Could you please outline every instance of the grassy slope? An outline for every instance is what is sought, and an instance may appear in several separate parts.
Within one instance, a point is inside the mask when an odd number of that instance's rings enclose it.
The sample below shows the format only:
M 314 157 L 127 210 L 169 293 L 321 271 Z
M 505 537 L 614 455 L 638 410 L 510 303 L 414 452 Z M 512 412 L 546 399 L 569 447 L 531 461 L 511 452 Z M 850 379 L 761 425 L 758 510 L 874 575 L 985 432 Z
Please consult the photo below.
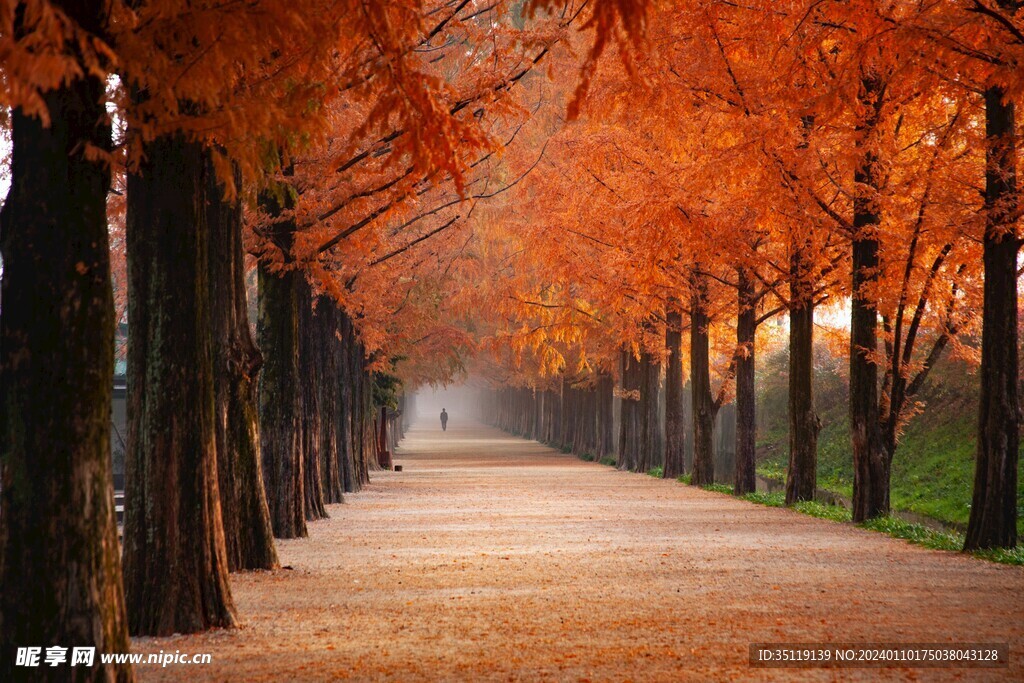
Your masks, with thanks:
M 905 430 L 894 458 L 892 477 L 892 503 L 895 508 L 910 511 L 943 521 L 966 524 L 969 515 L 974 468 L 976 393 L 976 376 L 968 373 L 962 362 L 948 361 L 937 366 L 921 399 L 926 404 L 923 412 L 912 420 Z M 823 427 L 819 439 L 818 487 L 847 496 L 852 496 L 852 457 L 850 452 L 846 398 L 847 387 L 842 368 L 822 353 L 816 379 L 817 407 Z M 759 384 L 759 396 L 764 413 L 758 450 L 764 457 L 759 459 L 758 472 L 764 476 L 783 479 L 788 453 L 785 396 L 785 358 L 767 358 Z M 1018 478 L 1018 505 L 1024 518 L 1024 465 L 1022 460 Z M 1024 534 L 1024 519 L 1018 525 Z

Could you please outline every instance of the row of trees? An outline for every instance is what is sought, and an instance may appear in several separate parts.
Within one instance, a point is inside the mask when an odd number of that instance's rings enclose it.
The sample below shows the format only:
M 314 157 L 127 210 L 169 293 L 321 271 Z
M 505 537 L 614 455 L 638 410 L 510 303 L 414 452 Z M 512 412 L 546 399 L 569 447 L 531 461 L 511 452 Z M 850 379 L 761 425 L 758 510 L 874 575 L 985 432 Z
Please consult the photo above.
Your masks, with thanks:
M 788 329 L 790 450 L 786 495 L 789 504 L 815 496 L 818 430 L 812 386 L 816 312 L 844 335 L 849 364 L 853 513 L 857 521 L 888 514 L 891 466 L 903 427 L 922 410 L 919 394 L 937 360 L 948 352 L 977 365 L 981 388 L 974 495 L 966 543 L 967 549 L 1016 545 L 1019 407 L 1017 270 L 1019 201 L 1014 103 L 1020 92 L 1021 31 L 1016 3 L 756 2 L 739 4 L 707 0 L 654 13 L 647 36 L 659 49 L 646 51 L 632 64 L 647 88 L 634 85 L 628 69 L 609 66 L 595 75 L 579 121 L 558 131 L 540 168 L 505 206 L 491 266 L 509 273 L 482 297 L 498 309 L 489 329 L 499 362 L 485 371 L 496 384 L 510 387 L 493 416 L 504 426 L 529 435 L 533 427 L 508 420 L 508 414 L 536 405 L 563 405 L 555 443 L 567 446 L 564 406 L 614 372 L 623 406 L 618 443 L 620 466 L 643 470 L 663 462 L 666 477 L 682 473 L 682 440 L 693 439 L 692 482 L 705 485 L 713 480 L 712 435 L 716 412 L 728 401 L 737 401 L 735 492 L 753 491 L 755 431 L 754 372 L 761 325 L 782 316 Z M 660 367 L 665 365 L 666 445 L 657 444 L 649 426 Z M 687 376 L 692 386 L 692 432 L 684 431 L 682 387 Z M 592 414 L 588 430 L 602 423 Z
M 42 671 L 15 668 L 14 648 L 39 643 L 127 652 L 129 633 L 161 635 L 236 624 L 227 571 L 276 566 L 273 538 L 305 536 L 307 521 L 326 515 L 324 506 L 365 483 L 378 445 L 372 417 L 388 392 L 380 378 L 400 361 L 407 382 L 445 379 L 458 370 L 470 337 L 446 321 L 443 290 L 474 206 L 506 186 L 497 156 L 528 121 L 531 73 L 576 26 L 594 26 L 600 37 L 586 62 L 592 65 L 607 41 L 627 46 L 642 28 L 643 2 L 617 0 L 579 7 L 559 2 L 513 3 L 419 0 L 374 3 L 261 0 L 246 3 L 7 0 L 0 6 L 1 102 L 11 138 L 11 189 L 0 215 L 3 279 L 0 348 L 0 448 L 3 458 L 0 670 L 5 681 Z M 115 314 L 111 273 L 127 297 L 128 433 L 123 567 L 115 525 L 109 438 Z M 71 669 L 80 680 L 130 680 L 127 664 Z M 246 254 L 256 257 L 258 305 L 255 340 L 250 327 L 246 288 L 253 265 Z M 68 670 L 46 668 L 41 674 L 63 680 Z
M 693 482 L 712 481 L 711 432 L 718 409 L 735 396 L 738 410 L 736 491 L 753 487 L 753 374 L 760 326 L 784 314 L 790 332 L 790 502 L 813 496 L 817 430 L 811 383 L 815 311 L 843 311 L 850 363 L 855 515 L 858 520 L 887 512 L 890 466 L 902 427 L 920 408 L 915 398 L 938 356 L 951 351 L 981 364 L 978 463 L 968 547 L 1015 544 L 1018 427 L 1016 101 L 1020 92 L 1021 30 L 1014 0 L 902 3 L 805 0 L 654 4 L 628 0 L 475 3 L 469 0 L 191 2 L 86 3 L 6 0 L 0 12 L 1 97 L 11 132 L 11 190 L 0 214 L 3 273 L 0 324 L 0 446 L 3 458 L 0 665 L 10 675 L 15 645 L 46 642 L 124 652 L 129 632 L 161 634 L 235 623 L 227 570 L 274 564 L 271 536 L 298 537 L 325 506 L 365 481 L 372 459 L 375 373 L 397 372 L 410 386 L 459 374 L 472 350 L 488 346 L 498 362 L 486 368 L 496 383 L 514 387 L 522 428 L 598 453 L 616 449 L 624 466 L 643 469 L 663 459 L 669 476 L 684 469 L 682 439 L 693 439 Z M 111 274 L 127 297 L 130 426 L 123 573 L 114 522 L 109 457 L 109 418 L 115 312 Z M 684 365 L 693 387 L 692 436 L 681 430 Z M 245 290 L 253 266 L 257 271 L 257 333 L 249 328 Z M 660 445 L 655 395 L 664 366 L 667 436 Z M 129 679 L 128 668 L 96 666 L 79 677 Z M 625 404 L 617 441 L 608 428 L 615 391 Z

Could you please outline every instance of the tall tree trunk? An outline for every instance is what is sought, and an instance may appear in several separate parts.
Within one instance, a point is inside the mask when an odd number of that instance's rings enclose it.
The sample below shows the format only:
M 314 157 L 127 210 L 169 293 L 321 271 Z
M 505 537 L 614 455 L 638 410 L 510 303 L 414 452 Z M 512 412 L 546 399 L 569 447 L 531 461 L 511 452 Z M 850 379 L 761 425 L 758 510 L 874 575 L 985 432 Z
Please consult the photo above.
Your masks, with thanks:
M 595 459 L 600 460 L 614 453 L 614 440 L 613 436 L 614 426 L 614 376 L 603 371 L 599 376 L 597 389 L 598 395 L 598 444 Z
M 203 204 L 205 155 L 200 145 L 177 134 L 164 136 L 146 145 L 145 158 L 137 172 L 128 176 L 127 255 L 129 281 L 128 405 L 128 434 L 126 454 L 126 509 L 124 535 L 125 585 L 130 631 L 140 635 L 168 635 L 236 625 L 230 588 L 218 480 L 211 331 L 207 223 Z
M 560 395 L 554 391 L 549 390 L 546 397 L 549 408 L 551 419 L 548 429 L 548 436 L 545 443 L 554 446 L 557 440 L 560 427 L 561 408 Z
M 596 403 L 594 400 L 596 396 L 596 392 L 594 387 L 590 387 L 581 391 L 580 420 L 581 425 L 579 430 L 581 443 L 581 448 L 580 453 L 593 455 L 595 449 L 594 430 L 596 422 Z
M 684 474 L 685 460 L 685 432 L 686 428 L 683 401 L 682 330 L 682 315 L 677 302 L 673 298 L 667 308 L 666 340 L 667 358 L 666 381 L 666 406 L 665 421 L 666 443 L 663 473 L 663 477 L 674 479 Z
M 867 114 L 863 123 L 858 126 L 860 157 L 854 176 L 856 190 L 854 200 L 854 232 L 852 242 L 852 283 L 850 349 L 850 424 L 854 471 L 853 488 L 853 521 L 858 522 L 888 514 L 890 486 L 890 455 L 884 445 L 879 413 L 877 363 L 873 356 L 877 351 L 877 335 L 878 317 L 874 297 L 879 277 L 879 245 L 877 232 L 880 221 L 880 210 L 877 204 L 879 160 L 869 139 L 877 127 L 884 85 L 876 75 L 866 74 L 862 76 L 859 100 Z
M 573 452 L 579 454 L 583 452 L 585 441 L 585 420 L 583 415 L 586 405 L 586 390 L 581 388 L 570 388 L 570 404 L 572 412 L 572 426 L 570 430 L 570 445 L 573 446 Z
M 259 447 L 258 409 L 256 392 L 257 378 L 263 359 L 252 338 L 248 321 L 242 229 L 242 208 L 240 199 L 225 200 L 211 160 L 208 155 L 204 171 L 205 210 L 208 228 L 209 306 L 213 345 L 216 444 L 221 509 L 229 570 L 275 568 L 278 563 L 264 487 Z M 242 181 L 237 171 L 234 180 L 238 187 Z
M 645 472 L 662 463 L 662 446 L 660 442 L 660 413 L 659 409 L 660 379 L 660 361 L 651 353 L 644 351 L 641 357 L 641 399 L 640 403 L 641 441 L 637 471 Z
M 1015 547 L 1017 539 L 1017 471 L 1019 440 L 1020 406 L 1018 393 L 1017 260 L 1019 245 L 1016 222 L 1019 203 L 1016 175 L 1015 114 L 1013 103 L 1002 88 L 994 86 L 985 91 L 987 159 L 985 209 L 986 222 L 984 240 L 984 289 L 980 403 L 977 453 L 972 504 L 965 544 L 965 550 L 996 547 Z M 1012 11 L 1015 4 L 1002 0 L 999 5 Z
M 682 399 L 683 405 L 683 412 L 685 428 L 684 433 L 691 436 L 694 432 L 693 424 L 693 388 L 691 379 L 687 378 L 686 382 L 684 382 Z M 692 465 L 694 449 L 693 440 L 691 439 L 684 442 L 684 473 L 692 471 Z
M 350 350 L 349 362 L 351 371 L 352 391 L 352 453 L 353 475 L 358 491 L 364 485 L 365 457 L 364 441 L 366 434 L 366 428 L 365 424 L 366 414 L 364 391 L 365 385 L 362 367 L 362 355 L 361 344 L 355 340 Z
M 340 399 L 342 389 L 340 371 L 343 350 L 341 341 L 340 312 L 335 302 L 326 296 L 321 296 L 316 310 L 320 338 L 322 378 L 317 387 L 319 404 L 321 408 L 321 436 L 319 448 L 323 495 L 326 503 L 342 503 L 343 499 L 340 459 L 341 446 L 340 431 L 341 410 Z M 397 423 L 399 434 L 403 435 L 406 416 L 407 398 L 404 394 L 400 399 L 403 410 L 401 419 Z
M 562 426 L 562 430 L 559 439 L 559 446 L 561 450 L 571 446 L 572 438 L 575 426 L 575 411 L 572 402 L 572 390 L 568 380 L 563 377 L 561 394 L 562 400 L 562 413 L 563 417 Z
M 706 309 L 706 287 L 698 276 L 694 276 L 694 287 L 691 299 L 690 350 L 690 373 L 692 385 L 692 404 L 694 435 L 694 451 L 691 484 L 699 486 L 714 484 L 714 452 L 713 441 L 714 423 L 717 412 L 711 392 L 710 375 L 709 330 L 710 321 Z
M 621 401 L 619 447 L 617 467 L 629 471 L 635 471 L 639 460 L 639 449 L 641 438 L 640 412 L 639 399 L 642 377 L 640 373 L 640 363 L 629 350 L 623 350 L 621 354 L 623 395 Z
M 114 508 L 110 448 L 110 427 L 115 315 L 112 298 L 106 208 L 110 177 L 104 166 L 85 159 L 88 145 L 109 151 L 111 140 L 103 100 L 104 82 L 92 76 L 74 79 L 43 96 L 51 122 L 49 127 L 17 110 L 11 114 L 13 149 L 10 192 L 0 214 L 0 251 L 4 261 L 0 323 L 0 456 L 3 467 L 0 559 L 0 679 L 63 681 L 71 675 L 66 667 L 15 667 L 17 646 L 95 647 L 100 652 L 128 652 L 129 644 Z M 76 672 L 79 681 L 133 680 L 130 664 L 102 664 L 97 656 L 96 665 Z M 78 3 L 63 9 L 88 32 L 99 34 L 105 19 L 98 6 Z
M 543 391 L 535 389 L 531 391 L 531 408 L 533 415 L 532 419 L 534 424 L 533 431 L 533 438 L 539 442 L 543 440 L 544 421 L 543 408 Z
M 553 417 L 551 427 L 550 438 L 548 444 L 557 447 L 557 440 L 560 434 L 561 426 L 563 419 L 560 396 L 560 393 L 551 390 L 548 395 L 551 400 L 551 408 Z
M 541 414 L 541 423 L 540 434 L 537 440 L 543 443 L 549 443 L 552 417 L 550 393 L 548 390 L 544 390 L 539 393 L 539 399 Z
M 755 341 L 757 322 L 755 284 L 744 268 L 737 270 L 738 282 L 737 345 L 735 364 L 736 400 L 735 472 L 734 481 L 734 495 L 742 495 L 756 491 L 756 415 L 755 392 Z
M 303 275 L 294 270 L 273 273 L 262 259 L 258 266 L 258 341 L 265 360 L 259 383 L 260 440 L 265 488 L 274 536 L 278 538 L 306 537 L 307 533 L 305 514 L 302 431 L 299 395 L 302 388 L 299 378 L 299 310 L 297 279 Z M 287 257 L 291 248 L 294 226 L 291 221 L 281 221 L 273 227 L 273 238 Z M 286 209 L 270 191 L 260 198 L 272 216 Z
M 535 389 L 533 395 L 533 404 L 535 427 L 535 433 L 533 438 L 537 441 L 543 443 L 545 426 L 545 415 L 544 392 L 539 389 Z
M 601 442 L 601 404 L 602 400 L 601 389 L 601 383 L 603 380 L 603 376 L 599 375 L 589 393 L 588 416 L 588 452 L 594 457 L 602 447 Z
M 786 485 L 786 504 L 791 505 L 798 501 L 813 500 L 816 489 L 817 438 L 820 427 L 820 423 L 814 410 L 813 389 L 813 295 L 805 273 L 806 264 L 803 257 L 803 245 L 796 244 L 791 250 L 790 265 L 791 299 L 789 312 L 790 320 L 789 354 L 789 447 L 790 451 Z
M 369 475 L 370 463 L 376 461 L 375 440 L 373 426 L 375 412 L 372 397 L 372 376 L 367 370 L 367 364 L 364 346 L 360 343 L 357 348 L 357 354 L 359 385 L 358 407 L 359 413 L 360 437 L 360 445 L 357 472 L 361 485 L 369 484 Z
M 579 445 L 578 454 L 593 453 L 592 444 L 593 423 L 595 416 L 592 400 L 594 393 L 593 387 L 578 390 L 577 396 L 578 416 L 577 439 Z
M 322 422 L 322 407 L 320 401 L 320 387 L 325 382 L 322 351 L 326 342 L 320 325 L 322 318 L 313 308 L 313 290 L 303 275 L 297 278 L 299 315 L 299 409 L 301 417 L 303 472 L 304 511 L 307 522 L 327 518 L 324 501 L 321 472 L 320 453 Z
M 355 461 L 353 423 L 353 414 L 355 391 L 351 357 L 354 344 L 354 334 L 351 320 L 347 314 L 340 312 L 341 348 L 339 379 L 340 398 L 339 457 L 342 484 L 345 492 L 357 492 L 361 487 L 355 472 Z

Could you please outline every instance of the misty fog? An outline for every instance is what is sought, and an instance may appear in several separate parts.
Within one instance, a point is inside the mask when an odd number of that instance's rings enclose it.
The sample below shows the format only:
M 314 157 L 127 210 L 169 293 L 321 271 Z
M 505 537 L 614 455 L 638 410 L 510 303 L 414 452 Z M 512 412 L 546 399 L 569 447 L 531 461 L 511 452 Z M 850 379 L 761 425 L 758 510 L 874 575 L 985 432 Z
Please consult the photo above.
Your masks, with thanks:
M 443 408 L 448 414 L 450 428 L 462 425 L 468 421 L 479 421 L 481 417 L 480 406 L 480 394 L 477 388 L 467 383 L 455 386 L 441 387 L 422 387 L 414 393 L 414 423 L 429 422 L 439 423 L 439 416 Z

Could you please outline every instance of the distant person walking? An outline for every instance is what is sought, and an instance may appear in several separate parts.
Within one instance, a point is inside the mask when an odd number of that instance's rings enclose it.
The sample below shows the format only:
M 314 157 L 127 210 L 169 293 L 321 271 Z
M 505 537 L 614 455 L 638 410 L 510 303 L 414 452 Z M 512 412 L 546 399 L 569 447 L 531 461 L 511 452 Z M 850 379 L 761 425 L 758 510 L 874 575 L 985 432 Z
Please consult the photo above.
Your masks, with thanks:
M 441 426 L 443 431 L 447 431 L 446 430 L 448 419 L 448 415 L 445 409 L 443 408 L 440 415 Z

